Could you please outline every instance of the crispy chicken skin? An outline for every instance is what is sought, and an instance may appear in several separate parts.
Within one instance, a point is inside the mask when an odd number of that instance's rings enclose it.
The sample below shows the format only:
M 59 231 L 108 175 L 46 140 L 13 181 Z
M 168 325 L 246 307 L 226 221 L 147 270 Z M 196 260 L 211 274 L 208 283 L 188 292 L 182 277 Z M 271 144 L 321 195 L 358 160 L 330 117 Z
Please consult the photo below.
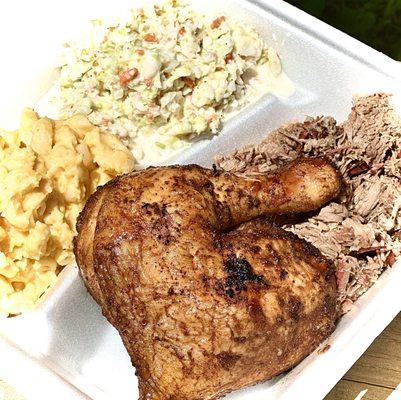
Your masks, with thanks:
M 118 329 L 138 374 L 141 400 L 199 400 L 214 399 L 230 391 L 266 380 L 294 366 L 318 346 L 334 329 L 337 316 L 336 303 L 336 283 L 332 266 L 312 245 L 281 229 L 270 225 L 260 217 L 310 211 L 319 208 L 338 194 L 341 185 L 338 171 L 324 159 L 299 159 L 273 175 L 256 175 L 245 177 L 192 165 L 151 168 L 116 178 L 98 190 L 90 199 L 78 220 L 75 253 L 85 284 L 109 321 Z

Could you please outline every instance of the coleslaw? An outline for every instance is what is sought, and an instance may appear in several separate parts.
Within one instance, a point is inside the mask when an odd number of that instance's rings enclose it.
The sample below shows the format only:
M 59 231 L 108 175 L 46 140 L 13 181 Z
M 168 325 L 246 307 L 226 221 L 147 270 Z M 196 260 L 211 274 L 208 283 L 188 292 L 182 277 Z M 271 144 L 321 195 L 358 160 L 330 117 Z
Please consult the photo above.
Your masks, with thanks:
M 93 21 L 93 33 L 90 43 L 67 46 L 59 80 L 58 95 L 54 98 L 59 118 L 67 118 L 77 113 L 86 114 L 92 123 L 119 136 L 131 149 L 139 164 L 145 164 L 163 159 L 190 145 L 192 138 L 205 133 L 217 133 L 226 114 L 242 107 L 256 96 L 257 89 L 250 83 L 244 80 L 244 73 L 264 66 L 265 80 L 271 80 L 282 73 L 280 60 L 275 50 L 267 45 L 252 27 L 222 16 L 209 17 L 198 14 L 187 5 L 171 0 L 159 5 L 150 5 L 132 11 L 128 20 L 107 26 L 100 20 Z

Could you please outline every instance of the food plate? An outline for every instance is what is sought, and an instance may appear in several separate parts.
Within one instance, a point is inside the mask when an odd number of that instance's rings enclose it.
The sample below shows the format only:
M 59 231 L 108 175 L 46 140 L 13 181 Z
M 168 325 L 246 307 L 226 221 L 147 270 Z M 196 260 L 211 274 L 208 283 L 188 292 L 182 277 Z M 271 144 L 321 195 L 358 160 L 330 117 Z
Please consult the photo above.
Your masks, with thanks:
M 175 163 L 195 163 L 210 167 L 215 153 L 227 153 L 240 146 L 260 141 L 269 131 L 290 120 L 302 119 L 307 115 L 331 115 L 340 120 L 344 120 L 350 109 L 352 95 L 383 91 L 393 92 L 395 107 L 401 112 L 401 69 L 396 62 L 308 15 L 281 1 L 217 0 L 213 1 L 193 2 L 193 6 L 205 12 L 222 12 L 252 24 L 279 51 L 286 72 L 295 84 L 296 93 L 287 99 L 266 95 L 227 122 L 222 132 L 214 138 L 199 142 L 170 162 Z M 99 308 L 86 291 L 75 266 L 71 265 L 63 270 L 57 283 L 43 297 L 36 311 L 0 322 L 0 376 L 30 399 L 40 398 L 75 399 L 87 398 L 102 399 L 137 399 L 137 382 L 128 356 L 117 333 L 101 315 Z M 38 113 L 46 114 L 46 101 L 42 99 L 56 79 L 53 66 L 62 43 L 81 33 L 88 19 L 124 13 L 129 7 L 139 5 L 138 1 L 84 1 L 72 0 L 62 6 L 58 3 L 45 0 L 38 3 L 15 1 L 2 6 L 0 25 L 1 41 L 5 54 L 0 81 L 2 89 L 0 124 L 7 128 L 15 127 L 22 105 L 36 106 Z M 321 354 L 317 350 L 290 372 L 266 383 L 226 396 L 231 399 L 294 399 L 298 398 L 321 399 L 401 309 L 401 268 L 397 264 L 384 273 L 376 284 L 356 302 L 352 311 L 342 318 L 335 332 L 328 340 L 329 348 Z

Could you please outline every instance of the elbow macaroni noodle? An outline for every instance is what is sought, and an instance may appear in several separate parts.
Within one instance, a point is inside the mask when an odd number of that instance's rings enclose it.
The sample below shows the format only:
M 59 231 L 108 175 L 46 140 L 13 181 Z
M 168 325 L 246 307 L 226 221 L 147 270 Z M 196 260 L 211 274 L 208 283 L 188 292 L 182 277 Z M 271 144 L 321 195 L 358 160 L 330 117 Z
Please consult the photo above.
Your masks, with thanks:
M 95 191 L 98 185 L 102 185 L 117 175 L 132 171 L 135 161 L 131 153 L 116 136 L 102 132 L 90 123 L 85 116 L 76 115 L 64 121 L 56 121 L 46 118 L 40 118 L 33 110 L 24 109 L 18 131 L 9 132 L 0 130 L 0 308 L 0 315 L 17 314 L 32 309 L 46 289 L 56 281 L 58 272 L 66 265 L 74 260 L 72 245 L 77 217 L 89 195 Z

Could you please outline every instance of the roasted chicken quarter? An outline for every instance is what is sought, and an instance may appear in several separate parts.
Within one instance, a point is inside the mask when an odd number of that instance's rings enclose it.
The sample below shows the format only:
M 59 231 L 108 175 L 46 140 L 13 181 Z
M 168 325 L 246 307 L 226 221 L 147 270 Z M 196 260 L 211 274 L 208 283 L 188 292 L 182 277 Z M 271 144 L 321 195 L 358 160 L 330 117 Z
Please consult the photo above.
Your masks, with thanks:
M 332 265 L 312 245 L 290 233 L 268 223 L 266 217 L 276 214 L 290 214 L 316 210 L 338 195 L 342 183 L 337 170 L 325 159 L 299 159 L 274 174 L 244 176 L 203 168 L 195 165 L 152 168 L 118 177 L 101 188 L 90 199 L 78 220 L 75 253 L 81 273 L 87 287 L 107 318 L 118 330 L 138 375 L 141 400 L 200 400 L 215 399 L 228 392 L 269 379 L 295 365 L 311 352 L 333 331 L 338 314 L 336 306 L 336 282 Z

